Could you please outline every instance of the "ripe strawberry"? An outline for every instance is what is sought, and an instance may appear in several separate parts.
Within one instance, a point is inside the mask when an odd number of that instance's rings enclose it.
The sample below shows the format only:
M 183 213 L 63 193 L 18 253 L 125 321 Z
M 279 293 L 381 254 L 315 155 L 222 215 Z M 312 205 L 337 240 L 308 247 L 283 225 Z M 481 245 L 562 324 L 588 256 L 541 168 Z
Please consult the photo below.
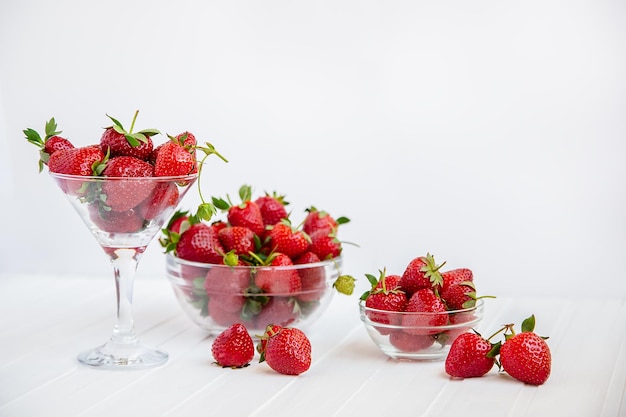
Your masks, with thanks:
M 254 356 L 254 343 L 245 326 L 240 323 L 236 323 L 231 326 L 219 334 L 212 343 L 212 354 L 217 364 L 223 367 L 239 368 L 248 366 Z
M 287 219 L 288 215 L 285 206 L 289 204 L 288 202 L 284 200 L 284 196 L 280 196 L 275 192 L 271 195 L 267 193 L 263 196 L 257 198 L 255 202 L 260 209 L 263 220 L 265 226 L 275 225 L 283 219 Z
M 495 363 L 495 358 L 490 353 L 493 347 L 489 341 L 484 339 L 480 334 L 473 332 L 467 332 L 458 336 L 452 344 L 448 353 L 445 363 L 445 370 L 451 377 L 464 378 L 479 377 L 484 375 L 490 371 Z
M 112 117 L 108 116 L 113 121 L 114 125 L 105 128 L 100 140 L 100 146 L 103 153 L 108 153 L 110 157 L 121 156 L 131 156 L 143 160 L 148 159 L 153 150 L 153 143 L 150 136 L 160 133 L 153 129 L 135 133 L 132 133 L 132 128 L 127 132 L 119 122 Z M 136 111 L 133 121 L 133 126 L 137 115 Z
M 441 292 L 441 297 L 444 301 L 448 310 L 459 310 L 474 307 L 478 298 L 476 294 L 476 289 L 474 283 L 470 281 L 465 281 L 463 282 L 446 286 Z
M 337 228 L 341 224 L 349 223 L 349 219 L 345 217 L 341 217 L 335 220 L 331 215 L 324 211 L 321 211 L 312 206 L 306 210 L 307 214 L 303 223 L 303 229 L 305 233 L 310 234 L 318 230 L 324 230 L 330 233 L 336 232 Z
M 138 205 L 151 194 L 155 186 L 152 181 L 133 180 L 106 181 L 102 185 L 102 192 L 106 197 L 104 203 L 114 211 L 126 211 Z M 151 164 L 135 157 L 127 156 L 119 156 L 110 159 L 106 162 L 106 166 L 101 175 L 107 177 L 122 177 L 126 178 L 147 177 L 151 177 L 154 169 Z
M 288 220 L 284 220 L 272 226 L 268 234 L 268 245 L 271 251 L 283 253 L 293 259 L 304 253 L 308 249 L 310 244 L 308 236 L 302 231 L 294 229 Z
M 144 200 L 138 208 L 141 215 L 147 220 L 153 219 L 159 216 L 168 208 L 174 207 L 178 204 L 179 196 L 178 187 L 172 183 L 164 182 L 162 183 L 158 183 L 149 197 Z
M 412 260 L 407 266 L 402 276 L 402 279 L 400 285 L 409 297 L 418 290 L 424 288 L 430 288 L 437 289 L 443 284 L 443 279 L 439 270 L 445 263 L 445 262 L 440 265 L 437 265 L 434 258 L 431 254 L 427 254 L 426 256 L 418 257 Z
M 370 320 L 382 324 L 395 325 L 399 324 L 399 317 L 396 313 L 404 310 L 407 303 L 407 298 L 405 293 L 399 288 L 398 284 L 400 277 L 396 275 L 387 275 L 385 270 L 381 270 L 378 280 L 373 275 L 365 274 L 372 285 L 372 289 L 364 293 L 360 299 L 365 301 L 365 307 L 381 311 L 367 311 L 367 315 Z M 389 334 L 391 330 L 381 327 L 376 328 L 382 334 Z M 384 313 L 388 311 L 392 313 Z
M 224 303 L 218 302 L 214 299 L 208 301 L 207 309 L 207 313 L 213 322 L 219 326 L 224 327 L 230 326 L 234 323 L 241 323 L 246 326 L 254 324 L 252 322 L 244 319 L 241 315 L 241 311 L 230 311 L 230 308 L 226 309 Z
M 233 251 L 236 255 L 246 255 L 255 250 L 255 243 L 254 234 L 249 228 L 238 226 L 227 226 L 220 229 L 218 233 L 218 238 L 226 253 Z
M 204 282 L 204 288 L 209 299 L 209 302 L 218 305 L 222 310 L 239 313 L 243 307 L 246 300 L 243 295 L 250 284 L 250 272 L 246 269 L 236 269 L 225 266 L 216 266 L 210 268 L 206 275 Z
M 525 383 L 532 385 L 541 385 L 546 382 L 550 375 L 551 371 L 551 353 L 549 347 L 543 338 L 534 333 L 535 319 L 533 315 L 522 322 L 522 332 L 517 334 L 513 330 L 511 325 L 509 329 L 513 333 L 505 335 L 505 341 L 500 350 L 500 363 L 505 372 L 514 378 Z
M 59 150 L 53 153 L 48 161 L 48 167 L 51 172 L 55 173 L 72 175 L 89 176 L 98 175 L 102 172 L 98 170 L 101 162 L 105 159 L 105 155 L 101 151 L 99 146 L 94 145 L 84 147 L 64 149 Z
M 215 207 L 227 212 L 227 218 L 229 223 L 234 226 L 239 226 L 246 227 L 253 231 L 258 236 L 262 236 L 265 228 L 261 212 L 258 205 L 253 201 L 251 201 L 252 193 L 251 187 L 247 185 L 243 185 L 239 190 L 239 195 L 242 203 L 234 206 L 227 195 L 228 201 L 214 197 L 212 199 Z
M 342 251 L 342 244 L 336 237 L 335 233 L 322 229 L 313 232 L 309 235 L 311 240 L 310 250 L 318 255 L 321 260 L 326 260 L 338 257 Z
M 298 300 L 306 302 L 315 301 L 320 299 L 324 293 L 326 288 L 326 273 L 324 267 L 317 265 L 319 266 L 309 266 L 298 269 L 298 274 L 300 275 L 302 286 L 302 291 L 298 298 Z M 296 265 L 306 265 L 313 264 L 320 262 L 319 257 L 312 252 L 308 251 L 297 257 L 293 262 Z
M 93 204 L 89 206 L 89 212 L 90 218 L 98 228 L 105 232 L 114 233 L 134 233 L 144 228 L 144 220 L 139 214 L 132 210 L 124 211 L 120 212 L 102 209 L 99 204 Z
M 464 282 L 473 282 L 473 270 L 466 268 L 460 268 L 441 272 L 442 279 L 443 281 L 441 287 L 443 292 L 447 287 L 452 285 L 457 284 Z
M 402 319 L 402 326 L 407 327 L 404 331 L 411 334 L 436 334 L 440 332 L 436 327 L 448 324 L 448 317 L 445 306 L 441 299 L 429 288 L 423 288 L 414 293 L 407 302 L 405 312 L 421 313 L 425 314 L 416 314 L 404 315 Z M 424 327 L 432 327 L 429 329 Z
M 302 285 L 300 278 L 296 270 L 290 269 L 284 269 L 280 267 L 291 266 L 294 264 L 287 255 L 279 253 L 275 253 L 271 260 L 270 264 L 266 267 L 258 270 L 255 276 L 255 285 L 265 292 L 275 294 L 281 294 L 285 295 L 301 291 Z
M 178 257 L 191 261 L 208 263 L 221 264 L 223 259 L 224 251 L 222 246 L 214 230 L 209 226 L 203 223 L 195 223 L 181 234 L 175 250 Z
M 265 328 L 267 325 L 274 324 L 281 326 L 287 326 L 293 323 L 299 317 L 300 311 L 298 303 L 294 300 L 290 298 L 272 296 L 267 303 L 262 308 L 258 314 L 254 318 L 254 324 L 255 328 Z
M 30 128 L 23 130 L 24 135 L 28 141 L 38 147 L 40 151 L 39 170 L 41 173 L 44 165 L 47 165 L 51 154 L 58 150 L 74 148 L 74 145 L 69 140 L 58 135 L 63 132 L 57 130 L 57 125 L 55 119 L 51 118 L 45 125 L 45 135 L 43 139 L 38 132 Z
M 266 362 L 275 371 L 282 374 L 291 375 L 298 375 L 308 370 L 311 364 L 311 343 L 305 334 L 300 330 L 296 328 L 278 327 L 269 325 L 261 339 L 257 345 L 257 349 L 261 355 L 260 362 Z
M 197 168 L 196 160 L 195 156 L 182 146 L 171 140 L 159 146 L 155 151 L 154 176 L 182 176 L 194 173 Z
M 394 331 L 389 336 L 389 341 L 391 345 L 404 352 L 417 352 L 428 348 L 432 346 L 434 342 L 433 336 L 429 335 L 415 335 L 400 331 Z

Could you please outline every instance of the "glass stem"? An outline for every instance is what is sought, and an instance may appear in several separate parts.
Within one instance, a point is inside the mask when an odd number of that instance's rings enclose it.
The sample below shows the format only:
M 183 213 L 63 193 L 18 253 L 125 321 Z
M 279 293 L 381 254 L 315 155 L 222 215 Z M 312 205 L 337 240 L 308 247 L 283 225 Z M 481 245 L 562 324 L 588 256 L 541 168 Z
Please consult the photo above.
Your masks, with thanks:
M 134 328 L 134 323 L 132 307 L 132 303 L 134 280 L 135 274 L 139 260 L 145 248 L 120 248 L 116 249 L 112 249 L 109 253 L 114 272 L 116 290 L 117 306 L 116 321 L 111 338 L 112 343 L 127 345 L 136 343 L 138 340 Z

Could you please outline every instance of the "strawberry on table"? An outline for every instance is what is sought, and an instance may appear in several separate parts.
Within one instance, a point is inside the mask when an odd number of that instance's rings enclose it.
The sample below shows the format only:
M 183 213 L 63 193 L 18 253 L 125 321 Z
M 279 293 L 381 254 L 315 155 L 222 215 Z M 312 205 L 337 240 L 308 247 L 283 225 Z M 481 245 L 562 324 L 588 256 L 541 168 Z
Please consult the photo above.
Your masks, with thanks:
M 311 343 L 307 336 L 300 329 L 268 325 L 264 334 L 261 338 L 257 345 L 257 351 L 261 354 L 259 362 L 266 362 L 270 368 L 279 373 L 287 375 L 297 375 L 301 374 L 309 369 L 311 364 Z
M 211 350 L 214 358 L 217 364 L 223 367 L 241 368 L 249 365 L 253 358 L 255 350 L 254 343 L 252 339 L 244 325 L 240 323 L 235 323 L 218 335 L 212 344 Z
M 462 378 L 481 377 L 490 371 L 493 367 L 495 363 L 495 357 L 491 353 L 494 345 L 480 335 L 476 332 L 467 332 L 458 336 L 454 341 L 451 346 L 445 361 L 445 370 L 448 375 L 458 378 Z

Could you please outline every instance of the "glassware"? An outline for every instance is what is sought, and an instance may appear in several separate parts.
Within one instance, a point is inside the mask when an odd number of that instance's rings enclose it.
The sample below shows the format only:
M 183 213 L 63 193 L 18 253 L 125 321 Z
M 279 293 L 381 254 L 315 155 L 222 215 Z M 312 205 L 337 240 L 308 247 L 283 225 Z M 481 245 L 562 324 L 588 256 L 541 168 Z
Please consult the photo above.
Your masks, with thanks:
M 168 360 L 168 353 L 143 345 L 135 334 L 132 307 L 133 288 L 135 272 L 142 255 L 147 247 L 169 218 L 189 188 L 197 179 L 197 174 L 180 177 L 88 177 L 50 173 L 108 257 L 112 265 L 115 279 L 117 308 L 116 313 L 116 321 L 110 339 L 103 345 L 79 354 L 78 359 L 84 365 L 100 369 L 141 369 L 162 365 Z

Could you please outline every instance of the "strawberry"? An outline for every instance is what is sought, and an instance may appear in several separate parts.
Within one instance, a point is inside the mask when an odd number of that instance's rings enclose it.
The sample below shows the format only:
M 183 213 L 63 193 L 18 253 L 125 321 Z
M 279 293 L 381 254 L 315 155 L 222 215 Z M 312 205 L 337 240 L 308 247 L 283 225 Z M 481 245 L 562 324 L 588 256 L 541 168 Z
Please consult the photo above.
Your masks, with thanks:
M 417 352 L 428 348 L 433 345 L 434 339 L 432 335 L 415 335 L 400 331 L 394 331 L 389 336 L 389 341 L 391 345 L 404 352 Z
M 423 313 L 425 314 L 419 314 L 403 315 L 401 325 L 408 328 L 403 330 L 411 334 L 436 334 L 441 331 L 436 328 L 447 324 L 448 318 L 445 305 L 439 297 L 429 288 L 424 288 L 417 291 L 411 296 L 406 305 L 405 312 Z M 424 329 L 424 327 L 434 327 L 431 329 Z
M 254 343 L 245 326 L 240 323 L 236 323 L 231 326 L 220 333 L 213 342 L 211 348 L 212 354 L 217 364 L 223 367 L 239 368 L 247 366 L 253 359 L 255 350 Z
M 234 226 L 239 226 L 246 227 L 253 231 L 258 236 L 262 236 L 265 229 L 262 215 L 258 205 L 251 200 L 252 194 L 251 186 L 243 185 L 239 190 L 239 195 L 242 202 L 238 205 L 233 205 L 228 196 L 227 197 L 228 201 L 214 197 L 212 200 L 215 207 L 227 212 L 227 218 L 229 223 Z
M 302 285 L 302 293 L 298 296 L 298 300 L 306 302 L 319 300 L 323 295 L 326 288 L 326 275 L 324 267 L 320 266 L 312 266 L 303 268 L 297 270 L 300 276 Z M 312 252 L 308 251 L 294 259 L 294 265 L 306 265 L 320 262 L 319 257 Z
M 309 247 L 310 242 L 309 241 L 308 235 L 301 231 L 293 228 L 288 220 L 282 220 L 282 221 L 272 226 L 268 234 L 268 244 L 271 251 L 283 253 L 293 259 L 304 253 Z
M 443 284 L 443 279 L 439 270 L 445 263 L 445 262 L 440 265 L 437 265 L 433 256 L 429 254 L 425 256 L 414 258 L 407 266 L 402 274 L 402 278 L 400 285 L 409 297 L 418 290 L 424 288 L 430 288 L 437 289 Z
M 279 327 L 269 325 L 261 339 L 257 345 L 257 349 L 261 356 L 259 362 L 266 362 L 270 368 L 279 373 L 289 375 L 298 375 L 308 370 L 311 364 L 311 344 L 304 332 L 297 328 Z
M 106 198 L 104 203 L 114 211 L 126 211 L 138 205 L 151 194 L 155 186 L 152 181 L 129 180 L 120 180 L 118 181 L 110 181 L 102 183 L 102 191 Z M 106 166 L 101 175 L 107 177 L 122 177 L 126 178 L 147 177 L 151 177 L 154 169 L 151 164 L 135 157 L 127 156 L 118 156 L 110 159 L 106 162 Z
M 318 230 L 324 230 L 329 233 L 334 233 L 340 224 L 344 224 L 349 222 L 349 219 L 345 217 L 341 217 L 335 220 L 331 215 L 324 211 L 321 211 L 312 206 L 306 209 L 307 214 L 303 223 L 303 230 L 308 234 L 312 233 Z
M 288 216 L 285 206 L 289 204 L 284 198 L 284 196 L 280 196 L 275 192 L 272 194 L 265 193 L 265 195 L 257 198 L 255 202 L 260 209 L 263 220 L 265 226 L 271 226 L 276 224 L 282 220 L 287 218 Z
M 223 303 L 215 302 L 215 298 L 214 300 L 208 300 L 207 311 L 207 315 L 211 318 L 213 322 L 219 326 L 226 327 L 230 326 L 234 323 L 238 322 L 248 326 L 253 324 L 249 321 L 245 320 L 241 317 L 241 311 L 233 311 L 229 308 L 223 308 L 227 306 Z
M 90 218 L 93 222 L 100 230 L 111 233 L 134 233 L 144 228 L 144 219 L 137 213 L 133 210 L 118 212 L 116 211 L 106 210 L 96 203 L 89 206 L 89 212 Z
M 341 242 L 337 239 L 334 231 L 330 232 L 324 229 L 320 229 L 313 232 L 309 235 L 311 240 L 310 250 L 315 253 L 322 260 L 326 260 L 336 258 L 341 254 L 342 250 Z
M 368 319 L 378 323 L 393 325 L 399 324 L 399 315 L 386 313 L 383 311 L 395 312 L 399 312 L 404 310 L 407 303 L 407 298 L 405 292 L 400 289 L 398 285 L 400 277 L 396 275 L 387 275 L 385 270 L 380 270 L 378 279 L 372 275 L 366 273 L 366 276 L 372 285 L 372 290 L 365 292 L 360 299 L 365 301 L 365 306 L 369 308 L 382 311 L 367 311 Z M 382 334 L 389 334 L 390 330 L 383 328 L 376 328 Z
M 29 128 L 22 131 L 28 141 L 38 147 L 40 151 L 39 170 L 41 173 L 44 165 L 47 165 L 51 154 L 58 150 L 74 148 L 74 145 L 69 140 L 58 135 L 63 132 L 57 130 L 57 125 L 55 119 L 51 118 L 45 125 L 45 135 L 43 139 L 36 130 Z
M 474 283 L 470 281 L 464 281 L 464 282 L 448 285 L 441 293 L 441 297 L 444 301 L 448 310 L 459 310 L 474 307 L 478 298 L 476 294 L 476 289 Z
M 255 285 L 260 288 L 263 292 L 275 294 L 288 294 L 301 291 L 302 285 L 300 278 L 296 270 L 290 269 L 280 269 L 284 266 L 291 266 L 294 264 L 287 255 L 279 253 L 274 253 L 268 266 L 258 270 L 254 278 Z
M 62 174 L 85 176 L 92 176 L 101 174 L 100 164 L 105 158 L 105 156 L 97 145 L 92 145 L 83 147 L 63 149 L 57 151 L 50 155 L 48 162 L 48 167 L 50 172 Z
M 111 157 L 120 156 L 130 156 L 147 161 L 153 150 L 153 143 L 150 137 L 160 133 L 157 129 L 148 129 L 133 133 L 132 131 L 139 111 L 136 111 L 132 120 L 130 129 L 126 131 L 120 122 L 111 116 L 107 115 L 114 124 L 106 128 L 101 137 L 100 142 L 100 146 L 103 153 L 107 154 Z
M 222 246 L 215 232 L 210 226 L 203 223 L 195 223 L 182 233 L 176 246 L 176 255 L 181 258 L 189 261 L 221 264 L 223 259 L 224 251 Z
M 508 326 L 511 333 L 505 335 L 505 341 L 500 348 L 500 363 L 504 371 L 514 378 L 527 384 L 534 385 L 541 385 L 546 382 L 550 375 L 551 371 L 551 353 L 549 347 L 543 338 L 534 333 L 535 319 L 534 315 L 522 321 L 522 333 L 515 334 L 512 325 Z
M 181 145 L 171 140 L 159 146 L 155 152 L 154 172 L 154 176 L 182 176 L 194 173 L 197 168 L 195 156 Z
M 490 371 L 495 363 L 495 357 L 489 353 L 492 351 L 493 345 L 479 334 L 475 332 L 467 332 L 458 336 L 454 341 L 451 346 L 445 361 L 445 370 L 448 375 L 458 378 L 462 378 L 481 377 Z
M 246 269 L 235 269 L 225 266 L 216 266 L 210 268 L 206 275 L 204 282 L 204 288 L 209 299 L 209 302 L 218 305 L 222 310 L 239 313 L 243 307 L 246 300 L 243 295 L 250 284 L 250 272 Z
M 141 215 L 147 220 L 154 219 L 163 213 L 165 209 L 174 207 L 178 204 L 179 196 L 178 188 L 175 184 L 168 182 L 157 183 L 149 197 L 144 200 L 138 208 Z
M 443 292 L 449 285 L 458 284 L 464 282 L 473 282 L 473 270 L 466 268 L 460 268 L 441 272 L 442 279 L 442 283 L 441 288 Z
M 258 314 L 254 318 L 255 328 L 264 328 L 270 324 L 274 324 L 282 326 L 287 326 L 294 322 L 298 318 L 300 313 L 299 306 L 294 300 L 286 297 L 280 297 L 272 296 L 267 303 L 262 308 Z
M 246 255 L 255 250 L 255 244 L 254 233 L 248 228 L 240 226 L 227 226 L 222 228 L 218 232 L 218 238 L 226 253 L 233 251 L 236 255 Z

